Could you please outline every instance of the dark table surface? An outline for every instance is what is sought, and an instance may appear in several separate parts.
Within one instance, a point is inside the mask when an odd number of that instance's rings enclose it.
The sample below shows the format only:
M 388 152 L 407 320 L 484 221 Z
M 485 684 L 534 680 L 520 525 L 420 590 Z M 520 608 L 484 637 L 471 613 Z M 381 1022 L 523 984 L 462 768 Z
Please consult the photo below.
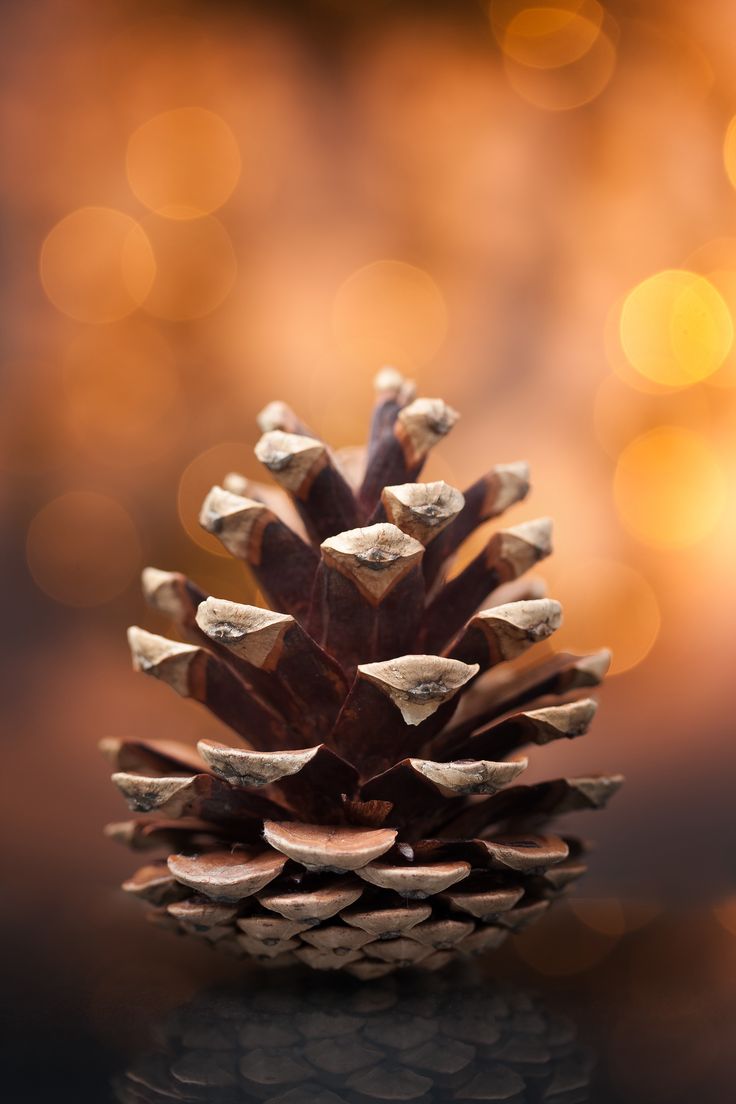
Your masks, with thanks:
M 494 954 L 431 975 L 403 975 L 366 984 L 304 970 L 260 970 L 214 954 L 145 924 L 141 911 L 110 889 L 98 887 L 72 909 L 50 902 L 32 920 L 20 909 L 7 916 L 4 946 L 12 949 L 4 999 L 7 1009 L 3 1099 L 8 1102 L 86 1102 L 267 1101 L 277 1104 L 355 1104 L 379 1100 L 447 1101 L 484 1100 L 532 1101 L 723 1104 L 733 1098 L 736 1042 L 736 907 L 668 909 L 651 902 L 584 899 L 557 906 L 550 916 Z

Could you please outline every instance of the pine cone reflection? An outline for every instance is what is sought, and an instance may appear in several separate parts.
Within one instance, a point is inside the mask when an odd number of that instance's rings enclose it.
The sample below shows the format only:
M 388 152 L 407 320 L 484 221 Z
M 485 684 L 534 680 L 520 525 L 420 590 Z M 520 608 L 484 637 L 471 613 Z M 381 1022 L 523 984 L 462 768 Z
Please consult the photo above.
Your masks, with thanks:
M 283 1104 L 365 1104 L 371 1101 L 498 1101 L 579 1104 L 587 1100 L 592 1060 L 576 1041 L 575 1027 L 566 1017 L 548 1012 L 539 1000 L 514 987 L 478 985 L 455 978 L 390 979 L 365 988 L 343 977 L 301 983 L 281 975 L 278 986 L 243 996 L 224 990 L 206 991 L 171 1016 L 160 1033 L 160 1048 L 140 1059 L 114 1086 L 119 1104 L 161 1104 L 165 1101 Z

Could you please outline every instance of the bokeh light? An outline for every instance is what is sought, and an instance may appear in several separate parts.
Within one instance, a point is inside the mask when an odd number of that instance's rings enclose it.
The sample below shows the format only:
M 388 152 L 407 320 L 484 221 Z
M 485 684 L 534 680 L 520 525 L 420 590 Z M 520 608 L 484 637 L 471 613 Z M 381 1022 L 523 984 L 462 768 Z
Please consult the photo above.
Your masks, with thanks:
M 187 220 L 174 220 L 151 215 L 143 223 L 154 252 L 156 263 L 156 275 L 143 305 L 147 312 L 158 318 L 170 321 L 183 321 L 202 318 L 212 313 L 227 297 L 236 279 L 237 263 L 230 237 L 222 224 L 213 215 Z
M 82 207 L 61 219 L 48 234 L 41 249 L 40 272 L 43 287 L 51 302 L 63 313 L 81 322 L 106 323 L 124 318 L 143 302 L 152 286 L 156 273 L 156 265 L 149 240 L 139 224 L 124 212 L 103 207 Z
M 700 246 L 689 255 L 686 263 L 688 267 L 707 278 L 716 289 L 728 307 L 732 320 L 736 318 L 736 238 L 721 237 L 712 240 Z M 718 388 L 736 388 L 736 342 L 734 342 L 723 365 L 707 378 L 708 386 Z
M 82 331 L 70 344 L 64 356 L 64 375 L 66 420 L 79 442 L 102 462 L 126 465 L 145 464 L 162 455 L 171 445 L 177 429 L 176 405 L 180 392 L 180 381 L 174 365 L 173 353 L 162 334 L 149 323 L 136 318 L 111 326 Z
M 732 935 L 736 936 L 736 894 L 733 894 L 717 904 L 713 908 L 713 913 L 716 919 L 721 926 Z
M 630 398 L 634 401 L 642 395 L 660 397 L 674 393 L 676 389 L 654 381 L 634 368 L 622 348 L 621 335 L 621 317 L 627 294 L 621 294 L 608 307 L 603 325 L 603 343 L 606 361 L 615 374 L 632 394 Z
M 644 280 L 631 291 L 623 305 L 620 322 L 620 339 L 625 354 L 631 365 L 643 376 L 665 387 L 686 387 L 713 374 L 725 361 L 733 342 L 733 324 L 729 310 L 721 295 L 708 280 L 691 271 L 670 269 L 658 273 Z
M 507 56 L 524 65 L 545 69 L 571 64 L 588 52 L 599 35 L 604 13 L 600 4 L 593 0 L 558 0 L 552 4 L 538 4 L 522 7 L 506 24 L 501 37 L 501 45 Z
M 333 334 L 339 350 L 353 365 L 375 369 L 376 365 L 391 364 L 409 372 L 426 363 L 438 350 L 445 336 L 447 325 L 447 312 L 444 299 L 434 280 L 419 267 L 393 260 L 380 260 L 358 269 L 340 287 L 335 297 L 332 316 Z
M 28 567 L 37 585 L 55 601 L 69 606 L 92 607 L 108 602 L 126 589 L 140 568 L 141 550 L 137 530 L 129 514 L 119 502 L 109 496 L 87 491 L 69 491 L 47 503 L 34 517 L 28 528 L 26 546 Z
M 504 66 L 510 84 L 520 96 L 535 107 L 554 112 L 574 110 L 595 100 L 608 85 L 615 71 L 617 60 L 617 25 L 608 17 L 602 27 L 575 13 L 564 13 L 558 34 L 549 36 L 544 49 L 540 49 L 540 41 L 533 45 L 533 40 L 527 40 L 527 48 L 536 51 L 537 62 L 522 64 L 510 53 L 504 54 Z M 566 64 L 563 60 L 555 62 L 554 57 L 564 58 L 566 49 L 572 57 Z
M 726 172 L 732 185 L 736 188 L 736 115 L 731 120 L 727 128 L 724 140 L 723 154 Z
M 708 280 L 716 289 L 728 307 L 732 320 L 736 317 L 736 256 L 733 268 L 711 270 L 707 274 Z M 720 389 L 725 388 L 731 389 L 736 388 L 736 342 L 733 342 L 725 360 L 717 370 L 707 377 L 707 383 L 709 387 Z
M 720 520 L 726 500 L 726 482 L 724 472 L 709 441 L 701 434 L 676 426 L 662 426 L 636 438 L 623 450 L 617 465 L 614 480 L 614 497 L 620 518 L 631 533 L 645 544 L 660 548 L 678 548 L 695 544 L 709 535 Z
M 587 654 L 603 647 L 611 648 L 613 657 L 609 674 L 619 674 L 636 666 L 648 655 L 658 636 L 661 622 L 659 604 L 653 589 L 641 573 L 627 564 L 603 558 L 594 558 L 576 563 L 554 575 L 550 594 L 563 604 L 563 622 L 549 642 L 555 651 L 568 651 L 578 654 Z
M 200 107 L 188 107 L 163 112 L 143 123 L 130 137 L 127 150 L 127 173 L 130 186 L 138 199 L 157 214 L 173 219 L 188 219 L 211 213 L 223 205 L 234 190 L 241 172 L 241 160 L 238 144 L 229 126 L 218 114 Z

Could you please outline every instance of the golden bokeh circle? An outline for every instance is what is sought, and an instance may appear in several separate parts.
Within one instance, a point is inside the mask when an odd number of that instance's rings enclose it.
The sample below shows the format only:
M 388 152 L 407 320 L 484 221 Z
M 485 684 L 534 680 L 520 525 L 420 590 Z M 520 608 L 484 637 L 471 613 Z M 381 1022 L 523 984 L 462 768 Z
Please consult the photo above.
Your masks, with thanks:
M 733 322 L 725 301 L 710 281 L 695 273 L 682 269 L 670 269 L 652 275 L 636 286 L 625 299 L 620 315 L 620 340 L 625 356 L 634 369 L 644 377 L 659 385 L 670 388 L 687 387 L 712 375 L 725 362 L 733 343 Z
M 708 280 L 716 289 L 726 304 L 732 319 L 736 318 L 736 263 L 733 268 L 713 270 L 707 273 Z M 736 342 L 733 342 L 726 358 L 719 368 L 706 378 L 708 387 L 719 389 L 732 389 L 736 387 Z
M 160 113 L 139 126 L 129 139 L 126 158 L 127 174 L 131 189 L 140 201 L 157 214 L 170 219 L 189 219 L 212 213 L 224 204 L 234 190 L 241 173 L 241 158 L 238 144 L 230 127 L 218 114 L 200 107 L 184 107 Z
M 555 68 L 574 63 L 589 51 L 600 33 L 604 15 L 603 7 L 594 0 L 574 0 L 570 3 L 559 0 L 556 4 L 524 6 L 507 21 L 501 37 L 502 50 L 507 57 L 520 64 L 540 69 Z
M 563 623 L 549 641 L 554 650 L 585 655 L 607 646 L 612 652 L 611 674 L 619 674 L 636 666 L 645 659 L 658 637 L 661 621 L 659 603 L 651 586 L 641 574 L 628 564 L 605 558 L 583 560 L 556 575 L 550 592 L 563 606 Z
M 171 349 L 161 333 L 150 323 L 138 317 L 110 326 L 85 330 L 70 343 L 64 357 L 65 419 L 82 446 L 104 462 L 128 466 L 150 462 L 165 454 L 177 429 L 175 410 L 180 391 L 180 383 Z
M 706 538 L 720 522 L 726 499 L 726 479 L 721 465 L 709 441 L 697 432 L 676 425 L 665 425 L 640 435 L 621 452 L 614 476 L 614 498 L 620 518 L 630 533 L 643 543 L 657 548 L 672 549 L 690 546 Z
M 50 501 L 35 515 L 28 528 L 26 544 L 27 563 L 32 576 L 40 589 L 57 602 L 76 607 L 92 607 L 106 603 L 124 591 L 138 572 L 141 560 L 141 550 L 137 530 L 129 514 L 118 501 L 105 495 L 87 491 L 70 491 Z
M 658 383 L 643 375 L 633 367 L 625 354 L 621 344 L 620 322 L 626 295 L 622 295 L 614 300 L 606 313 L 603 330 L 603 340 L 606 360 L 618 378 L 627 385 L 628 389 L 641 395 L 661 397 L 673 393 L 674 388 Z
M 412 367 L 426 363 L 435 355 L 445 337 L 447 326 L 447 312 L 444 299 L 436 283 L 428 273 L 414 265 L 394 260 L 380 260 L 361 267 L 346 279 L 338 290 L 333 304 L 332 319 L 333 334 L 339 351 L 354 367 L 375 369 L 383 364 L 391 364 L 410 372 Z
M 512 56 L 504 53 L 504 68 L 510 84 L 516 93 L 533 106 L 548 111 L 557 112 L 574 110 L 592 102 L 605 90 L 615 71 L 617 59 L 617 50 L 614 39 L 618 29 L 610 18 L 606 18 L 603 26 L 595 29 L 589 48 L 574 60 L 569 63 L 546 68 L 517 62 Z
M 725 134 L 723 148 L 723 153 L 724 163 L 727 175 L 731 184 L 736 188 L 736 115 L 730 121 Z
M 78 321 L 93 323 L 108 323 L 125 317 L 138 307 L 149 293 L 156 275 L 156 264 L 150 242 L 140 224 L 123 212 L 109 208 L 88 206 L 77 209 L 60 220 L 47 235 L 40 252 L 40 277 L 45 293 L 58 310 Z
M 497 40 L 501 44 L 507 28 L 512 21 L 523 11 L 533 6 L 538 9 L 547 9 L 551 8 L 562 9 L 571 13 L 585 11 L 586 5 L 597 0 L 537 0 L 537 4 L 532 4 L 527 0 L 488 0 L 488 16 L 492 30 Z
M 237 275 L 237 262 L 230 237 L 218 219 L 211 215 L 189 220 L 173 220 L 151 215 L 142 223 L 151 243 L 156 262 L 156 275 L 143 306 L 150 315 L 168 321 L 186 321 L 206 317 L 219 307 L 231 291 Z

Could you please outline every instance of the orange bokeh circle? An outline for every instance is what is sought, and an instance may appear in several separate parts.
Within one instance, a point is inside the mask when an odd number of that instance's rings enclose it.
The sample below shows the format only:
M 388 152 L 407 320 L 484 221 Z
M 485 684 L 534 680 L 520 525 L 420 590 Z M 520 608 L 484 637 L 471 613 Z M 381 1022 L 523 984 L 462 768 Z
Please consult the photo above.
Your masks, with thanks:
M 79 322 L 106 323 L 121 319 L 137 308 L 147 296 L 154 282 L 156 265 L 151 245 L 143 229 L 134 219 L 120 211 L 103 207 L 82 207 L 61 219 L 48 234 L 42 246 L 40 257 L 40 278 L 47 296 L 56 308 Z
M 641 574 L 628 564 L 608 559 L 594 558 L 578 562 L 554 576 L 550 593 L 562 602 L 564 614 L 562 625 L 548 642 L 555 651 L 568 651 L 578 654 L 587 654 L 604 646 L 612 650 L 611 674 L 617 674 L 635 667 L 647 656 L 659 634 L 661 617 L 657 598 L 651 586 Z
M 369 367 L 374 373 L 377 366 L 388 363 L 410 371 L 412 366 L 426 363 L 437 351 L 444 339 L 447 327 L 447 312 L 444 299 L 434 280 L 420 267 L 394 260 L 380 260 L 362 267 L 350 275 L 339 288 L 333 302 L 332 321 L 334 339 L 339 350 L 354 367 Z
M 230 237 L 221 223 L 213 216 L 187 220 L 173 220 L 152 215 L 144 220 L 143 225 L 152 247 L 156 262 L 156 275 L 143 304 L 144 309 L 154 317 L 169 321 L 195 320 L 211 314 L 226 299 L 236 279 L 237 263 Z
M 91 607 L 103 604 L 118 596 L 135 577 L 140 566 L 141 550 L 137 530 L 129 514 L 118 501 L 105 495 L 87 491 L 70 491 L 48 502 L 33 518 L 27 532 L 26 550 L 28 567 L 38 587 L 56 601 L 70 606 Z
M 241 159 L 237 141 L 231 129 L 219 115 L 200 107 L 186 107 L 163 112 L 141 124 L 129 139 L 126 160 L 129 184 L 138 199 L 157 214 L 170 219 L 189 219 L 212 213 L 226 202 L 237 184 L 241 171 Z
M 720 521 L 726 501 L 726 479 L 720 463 L 708 439 L 692 430 L 670 425 L 658 427 L 634 439 L 620 454 L 614 478 L 614 497 L 620 518 L 628 530 L 641 542 L 654 547 L 668 549 L 686 547 L 705 539 Z

